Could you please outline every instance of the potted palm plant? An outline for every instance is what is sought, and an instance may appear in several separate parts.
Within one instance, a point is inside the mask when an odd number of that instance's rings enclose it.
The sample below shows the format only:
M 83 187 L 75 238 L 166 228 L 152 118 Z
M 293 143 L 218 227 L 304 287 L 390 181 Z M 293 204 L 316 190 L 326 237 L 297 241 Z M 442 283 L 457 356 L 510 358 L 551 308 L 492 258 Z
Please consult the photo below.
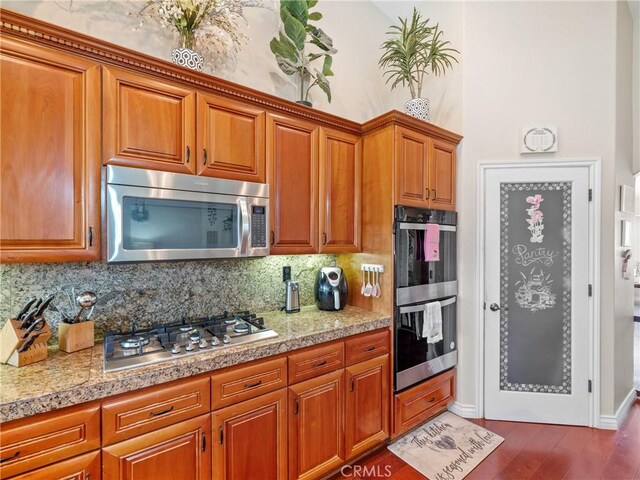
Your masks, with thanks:
M 391 83 L 392 90 L 399 85 L 404 86 L 408 85 L 412 99 L 405 104 L 405 109 L 408 114 L 426 121 L 430 120 L 429 100 L 421 96 L 425 78 L 430 74 L 438 76 L 444 73 L 448 68 L 452 68 L 453 62 L 459 62 L 455 56 L 459 51 L 450 47 L 450 42 L 443 39 L 439 24 L 429 27 L 429 19 L 423 20 L 415 6 L 411 20 L 399 18 L 399 25 L 392 25 L 386 34 L 390 37 L 381 46 L 383 53 L 379 61 L 379 66 L 383 68 L 387 83 Z

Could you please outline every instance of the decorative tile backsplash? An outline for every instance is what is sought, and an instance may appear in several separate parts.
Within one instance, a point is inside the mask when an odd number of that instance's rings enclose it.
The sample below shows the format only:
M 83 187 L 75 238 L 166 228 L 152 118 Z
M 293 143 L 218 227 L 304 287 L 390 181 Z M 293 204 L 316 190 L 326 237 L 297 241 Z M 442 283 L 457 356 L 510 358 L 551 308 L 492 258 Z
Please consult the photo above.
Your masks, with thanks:
M 129 330 L 134 322 L 139 330 L 153 323 L 180 321 L 184 318 L 244 309 L 259 312 L 277 310 L 284 306 L 284 285 L 282 281 L 282 266 L 292 266 L 292 279 L 300 281 L 300 301 L 302 306 L 314 304 L 313 288 L 316 271 L 323 266 L 335 266 L 336 260 L 334 255 L 298 255 L 294 256 L 271 256 L 263 258 L 230 259 L 203 261 L 126 264 L 110 264 L 99 262 L 44 264 L 18 264 L 0 265 L 0 328 L 10 317 L 15 315 L 30 296 L 42 297 L 55 292 L 55 304 L 69 315 L 75 313 L 70 302 L 72 294 L 87 290 L 95 292 L 98 298 L 92 318 L 96 323 L 96 336 L 100 338 L 108 330 Z M 46 315 L 56 338 L 57 325 L 61 318 L 59 314 L 49 311 Z

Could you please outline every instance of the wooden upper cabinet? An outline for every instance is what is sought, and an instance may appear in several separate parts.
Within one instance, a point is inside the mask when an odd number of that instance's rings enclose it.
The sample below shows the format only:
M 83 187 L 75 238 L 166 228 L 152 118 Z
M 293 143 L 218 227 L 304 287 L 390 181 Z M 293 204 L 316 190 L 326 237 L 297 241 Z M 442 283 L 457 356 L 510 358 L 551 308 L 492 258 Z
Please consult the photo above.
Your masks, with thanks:
M 389 355 L 387 354 L 347 367 L 345 385 L 347 389 L 345 399 L 346 412 L 345 416 L 346 426 L 345 440 L 347 460 L 354 458 L 386 440 L 389 436 L 390 430 L 389 413 L 390 390 L 389 385 Z
M 265 183 L 265 114 L 264 110 L 224 98 L 208 94 L 197 93 L 197 125 L 198 165 L 197 172 L 202 175 L 250 182 Z
M 430 198 L 430 204 L 432 208 L 446 210 L 455 210 L 456 190 L 456 145 L 442 140 L 432 139 L 430 142 L 429 165 L 430 172 L 429 173 L 431 193 Z
M 268 114 L 267 119 L 267 181 L 270 187 L 271 254 L 312 254 L 318 252 L 318 236 L 317 232 L 318 218 L 318 128 L 315 124 L 296 119 L 273 114 Z
M 344 370 L 341 369 L 289 387 L 289 479 L 312 479 L 319 478 L 342 465 L 344 461 L 344 393 L 343 388 Z
M 334 130 L 320 128 L 320 142 L 319 155 L 320 159 L 319 178 L 319 215 L 320 253 L 356 252 L 360 251 L 361 241 L 361 194 L 362 172 L 361 137 Z
M 183 87 L 138 74 L 106 66 L 103 70 L 103 110 L 104 126 L 103 135 L 104 163 L 107 164 L 183 173 L 195 173 L 195 92 Z
M 428 209 L 430 192 L 429 187 L 429 168 L 428 164 L 429 146 L 429 139 L 426 135 L 398 126 L 395 133 L 395 203 L 402 205 Z
M 287 388 L 263 395 L 213 412 L 213 429 L 215 441 L 213 445 L 213 479 L 218 480 L 246 480 L 251 479 L 274 480 L 286 480 L 288 468 L 287 463 Z
M 206 480 L 211 478 L 212 455 L 211 450 L 211 422 L 210 413 L 189 420 L 103 448 L 103 480 L 172 480 L 179 478 L 198 480 Z
M 68 54 L 2 36 L 0 40 L 0 109 L 1 121 L 0 158 L 0 261 L 5 262 L 34 262 L 98 260 L 100 256 L 100 69 L 96 63 Z

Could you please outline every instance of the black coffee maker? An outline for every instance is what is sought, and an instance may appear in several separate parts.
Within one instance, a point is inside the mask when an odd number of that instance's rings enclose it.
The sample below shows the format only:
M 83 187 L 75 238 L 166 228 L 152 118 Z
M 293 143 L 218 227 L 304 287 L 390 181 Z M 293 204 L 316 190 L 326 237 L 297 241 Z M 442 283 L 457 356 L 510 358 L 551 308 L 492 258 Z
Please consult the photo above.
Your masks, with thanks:
M 346 304 L 348 295 L 348 290 L 346 278 L 341 268 L 337 267 L 323 267 L 318 272 L 316 276 L 314 292 L 316 306 L 321 310 L 330 310 L 334 311 L 343 309 Z

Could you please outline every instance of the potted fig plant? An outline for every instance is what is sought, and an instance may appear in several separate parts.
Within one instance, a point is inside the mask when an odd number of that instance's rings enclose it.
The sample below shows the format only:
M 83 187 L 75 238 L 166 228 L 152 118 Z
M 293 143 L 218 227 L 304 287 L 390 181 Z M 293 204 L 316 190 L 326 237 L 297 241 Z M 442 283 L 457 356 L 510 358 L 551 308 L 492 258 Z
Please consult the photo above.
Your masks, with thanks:
M 311 23 L 322 19 L 322 13 L 309 11 L 317 4 L 318 0 L 280 0 L 280 16 L 282 25 L 277 38 L 273 38 L 270 43 L 270 48 L 276 59 L 278 66 L 285 74 L 297 77 L 299 84 L 299 103 L 310 106 L 309 95 L 311 88 L 317 85 L 327 96 L 329 102 L 331 102 L 331 91 L 328 77 L 333 75 L 331 68 L 334 54 L 338 52 L 333 46 L 333 41 L 324 31 Z M 322 59 L 322 69 L 312 68 L 312 63 Z
M 422 97 L 422 91 L 425 79 L 430 73 L 437 76 L 442 74 L 458 60 L 455 56 L 460 51 L 450 47 L 450 42 L 443 39 L 439 24 L 429 27 L 429 19 L 423 20 L 415 6 L 411 20 L 399 18 L 399 25 L 392 25 L 387 33 L 389 37 L 381 46 L 383 53 L 379 61 L 379 66 L 383 68 L 387 83 L 391 83 L 392 90 L 399 85 L 408 85 L 412 99 L 405 103 L 405 109 L 408 114 L 426 121 L 430 121 L 430 113 L 429 100 Z

